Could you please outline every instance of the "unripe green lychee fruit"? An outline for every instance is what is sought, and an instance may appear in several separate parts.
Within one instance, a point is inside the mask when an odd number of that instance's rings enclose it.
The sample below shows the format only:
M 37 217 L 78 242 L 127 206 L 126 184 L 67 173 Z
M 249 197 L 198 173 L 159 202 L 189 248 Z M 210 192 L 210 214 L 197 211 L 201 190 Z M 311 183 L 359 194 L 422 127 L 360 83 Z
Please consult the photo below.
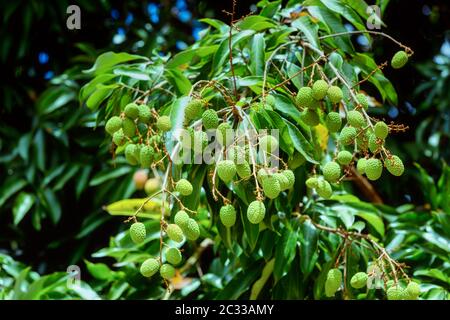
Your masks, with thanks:
M 380 121 L 376 123 L 374 127 L 375 136 L 380 139 L 384 139 L 383 140 L 388 136 L 389 130 L 389 129 L 386 123 L 382 121 Z
M 278 182 L 280 186 L 280 191 L 284 191 L 284 190 L 288 189 L 289 183 L 289 182 L 286 176 L 285 176 L 281 173 L 274 173 L 273 176 Z
M 194 219 L 190 218 L 189 218 L 183 229 L 183 231 L 187 239 L 192 240 L 196 240 L 199 238 L 200 234 L 200 229 L 198 224 Z
M 147 123 L 148 123 L 151 118 L 151 113 L 150 109 L 147 105 L 143 104 L 139 105 L 138 106 L 139 111 L 139 115 L 138 117 L 140 122 Z
M 203 150 L 208 146 L 208 136 L 206 132 L 197 130 L 199 131 L 194 131 L 193 142 L 194 142 L 193 147 L 194 153 L 197 154 L 202 154 Z
M 284 170 L 282 173 L 287 179 L 288 180 L 288 184 L 286 189 L 289 189 L 293 187 L 295 182 L 295 176 L 292 170 L 286 169 L 288 170 Z
M 262 184 L 262 183 L 269 175 L 269 173 L 267 169 L 263 168 L 262 168 L 258 170 L 257 176 L 258 182 Z
M 338 132 L 340 129 L 342 124 L 342 120 L 338 112 L 329 112 L 325 120 L 327 129 L 331 132 Z
M 363 93 L 358 93 L 356 96 L 358 103 L 361 104 L 362 107 L 366 110 L 367 110 L 369 105 L 368 100 L 366 96 L 367 95 L 361 94 Z
M 288 167 L 294 170 L 299 167 L 303 165 L 306 161 L 305 157 L 300 153 L 299 152 L 295 152 L 292 157 L 288 159 Z
M 232 145 L 234 146 L 230 146 L 227 151 L 227 155 L 228 159 L 236 163 L 237 164 L 241 164 L 245 162 L 246 162 L 246 156 L 245 151 L 242 147 L 237 145 Z
M 347 120 L 350 125 L 356 128 L 359 128 L 365 125 L 366 123 L 366 122 L 363 115 L 359 111 L 353 110 L 352 110 L 347 113 Z
M 169 238 L 174 241 L 179 243 L 183 241 L 183 232 L 181 228 L 176 224 L 169 224 L 167 227 L 166 232 Z
M 121 118 L 117 116 L 113 116 L 106 122 L 105 126 L 105 130 L 111 135 L 112 135 L 120 129 L 122 128 L 122 120 Z
M 406 296 L 407 300 L 415 300 L 419 297 L 420 293 L 420 287 L 418 283 L 411 281 L 407 286 L 405 290 L 406 290 Z
M 332 103 L 338 103 L 342 100 L 343 96 L 343 92 L 342 91 L 339 87 L 335 86 L 331 86 L 328 88 L 327 95 L 328 97 Z
M 327 181 L 332 182 L 332 183 L 338 181 L 341 175 L 341 169 L 338 163 L 331 161 L 332 162 L 328 162 L 322 169 L 324 177 Z
M 263 220 L 265 216 L 266 210 L 265 206 L 263 202 L 258 200 L 254 200 L 256 201 L 251 202 L 248 207 L 247 210 L 247 217 L 249 221 L 253 224 L 258 224 Z
M 125 135 L 125 136 L 130 137 L 130 138 L 135 136 L 136 134 L 136 126 L 134 121 L 129 118 L 124 118 L 122 122 L 122 129 Z
M 342 151 L 340 151 L 337 156 L 337 160 L 340 164 L 344 165 L 348 165 L 352 160 L 353 156 L 351 152 L 344 150 Z
M 312 87 L 312 94 L 313 98 L 317 100 L 321 100 L 324 99 L 327 94 L 328 89 L 329 87 L 328 83 L 324 80 L 320 79 L 320 80 L 315 81 Z
M 154 150 L 153 147 L 145 145 L 140 149 L 140 160 L 141 166 L 145 168 L 149 168 L 151 166 L 153 159 Z
M 265 135 L 259 139 L 259 149 L 267 153 L 274 153 L 274 152 L 278 147 L 278 140 L 274 137 L 270 135 Z
M 238 175 L 241 179 L 245 179 L 251 176 L 252 172 L 251 168 L 248 162 L 244 160 L 244 162 L 236 165 L 236 170 Z
M 219 119 L 216 111 L 211 109 L 207 109 L 209 110 L 204 111 L 202 115 L 202 121 L 203 125 L 206 130 L 211 129 L 216 129 L 219 123 Z
M 363 174 L 365 174 L 366 165 L 367 161 L 368 160 L 364 158 L 360 158 L 357 163 L 357 169 L 358 173 L 362 175 Z
M 187 223 L 190 218 L 190 217 L 186 211 L 182 210 L 180 210 L 175 214 L 174 221 L 176 225 L 183 229 Z
M 382 163 L 379 159 L 373 158 L 371 158 L 367 160 L 365 169 L 365 173 L 368 179 L 373 181 L 379 179 L 381 176 L 383 167 Z
M 232 205 L 228 204 L 229 205 L 222 206 L 220 210 L 220 219 L 223 225 L 227 227 L 233 227 L 236 222 L 236 211 L 234 207 Z
M 140 268 L 140 273 L 145 277 L 150 277 L 157 273 L 160 267 L 159 261 L 153 258 L 149 258 L 143 262 Z
M 204 103 L 199 99 L 192 99 L 187 105 L 185 109 L 185 118 L 188 120 L 194 120 L 198 118 L 202 115 Z
M 234 134 L 231 125 L 228 123 L 222 123 L 217 127 L 216 132 L 216 139 L 219 144 L 223 146 L 227 146 L 231 144 L 232 143 L 234 138 Z
M 275 175 L 269 175 L 262 181 L 262 185 L 265 196 L 271 199 L 277 198 L 280 193 L 281 189 L 280 183 L 275 176 Z
M 189 196 L 193 191 L 193 189 L 192 185 L 188 180 L 184 179 L 180 179 L 176 184 L 176 191 L 178 191 L 181 195 L 185 196 Z
M 123 146 L 126 142 L 127 141 L 122 129 L 117 130 L 119 131 L 114 132 L 113 137 L 112 139 L 115 145 L 119 146 Z
M 181 263 L 182 259 L 182 256 L 180 250 L 174 247 L 171 247 L 166 251 L 165 256 L 167 262 L 175 266 Z
M 165 132 L 170 131 L 172 126 L 171 123 L 170 117 L 168 116 L 162 116 L 160 117 L 159 117 L 156 124 L 159 130 L 161 130 Z
M 138 118 L 139 114 L 139 110 L 138 106 L 134 103 L 130 103 L 125 107 L 124 112 L 126 116 L 127 117 L 134 120 Z
M 340 270 L 336 268 L 332 269 L 330 269 L 327 274 L 327 277 L 325 283 L 325 295 L 328 297 L 332 297 L 335 295 L 336 291 L 338 291 L 341 285 L 342 279 L 342 274 Z
M 389 300 L 402 300 L 404 295 L 403 294 L 403 290 L 401 287 L 397 286 L 393 285 L 395 286 L 391 286 L 386 292 L 388 301 Z
M 357 272 L 351 279 L 351 286 L 356 289 L 360 289 L 366 286 L 368 278 L 368 275 L 364 272 Z
M 379 145 L 380 140 L 378 140 L 374 133 L 369 133 L 368 136 L 368 141 L 369 149 L 372 153 L 376 153 L 377 151 L 381 146 L 382 145 Z
M 391 65 L 394 69 L 398 69 L 403 67 L 408 61 L 408 54 L 404 51 L 398 51 L 393 57 L 391 61 Z
M 144 241 L 146 236 L 146 231 L 144 223 L 136 222 L 132 224 L 130 228 L 130 236 L 132 240 L 135 244 L 138 244 Z
M 329 182 L 324 179 L 318 179 L 316 190 L 317 194 L 325 199 L 327 199 L 331 198 L 333 191 L 332 193 L 332 188 Z
M 222 160 L 217 163 L 217 173 L 220 179 L 224 181 L 226 183 L 228 183 L 233 180 L 234 177 L 236 173 L 236 166 L 233 161 L 229 160 Z
M 343 145 L 349 145 L 353 143 L 355 138 L 357 134 L 356 129 L 353 127 L 344 127 L 341 131 L 339 137 L 339 142 Z
M 308 87 L 304 87 L 300 88 L 297 94 L 296 99 L 297 104 L 302 108 L 308 107 L 312 105 L 313 101 L 312 90 L 312 88 Z
M 137 165 L 139 161 L 138 160 L 139 154 L 139 150 L 137 146 L 137 145 L 129 143 L 125 148 L 125 151 L 124 151 L 127 162 L 132 165 Z
M 161 180 L 158 178 L 151 178 L 147 180 L 145 184 L 144 189 L 147 195 L 151 195 L 157 191 L 158 191 L 161 185 Z
M 160 274 L 162 278 L 168 280 L 174 277 L 176 273 L 176 271 L 174 267 L 172 265 L 168 264 L 163 264 L 160 268 Z
M 318 184 L 318 178 L 316 177 L 311 177 L 307 179 L 305 183 L 308 188 L 313 189 L 317 188 Z
M 304 111 L 303 111 L 300 116 L 301 120 L 306 124 L 310 126 L 314 126 L 318 125 L 320 120 L 319 119 L 318 113 L 314 110 L 308 109 Z
M 394 155 L 391 156 L 386 158 L 384 163 L 387 169 L 392 175 L 396 176 L 400 176 L 403 174 L 404 170 L 404 166 L 402 161 L 398 156 Z

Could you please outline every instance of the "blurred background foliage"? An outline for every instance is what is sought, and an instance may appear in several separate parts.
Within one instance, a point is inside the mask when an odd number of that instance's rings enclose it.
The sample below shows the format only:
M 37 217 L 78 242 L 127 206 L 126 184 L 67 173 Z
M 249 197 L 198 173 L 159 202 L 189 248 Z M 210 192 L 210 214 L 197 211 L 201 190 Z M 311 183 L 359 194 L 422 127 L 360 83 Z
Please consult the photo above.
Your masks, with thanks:
M 136 189 L 132 179 L 134 169 L 119 160 L 113 160 L 102 128 L 97 129 L 96 116 L 79 104 L 78 91 L 87 79 L 83 71 L 91 67 L 99 54 L 106 51 L 123 51 L 148 56 L 154 51 L 164 56 L 182 50 L 200 38 L 205 27 L 197 19 L 205 17 L 229 20 L 222 10 L 230 8 L 227 2 L 179 0 L 153 2 L 145 1 L 78 1 L 81 11 L 81 30 L 67 30 L 66 23 L 68 1 L 23 1 L 4 2 L 0 4 L 2 17 L 0 58 L 4 67 L 0 90 L 0 298 L 144 298 L 161 296 L 160 287 L 141 281 L 137 269 L 131 268 L 129 262 L 139 258 L 120 219 L 114 219 L 103 211 L 102 206 L 120 199 L 145 195 Z M 402 122 L 410 129 L 390 140 L 390 149 L 402 156 L 407 168 L 406 174 L 393 185 L 382 179 L 375 185 L 386 205 L 382 211 L 387 222 L 386 242 L 394 257 L 414 267 L 417 277 L 429 284 L 428 298 L 443 298 L 438 285 L 450 291 L 450 178 L 450 168 L 444 163 L 449 162 L 450 114 L 450 4 L 445 1 L 398 1 L 383 1 L 385 10 L 383 20 L 387 26 L 384 31 L 411 47 L 416 52 L 410 64 L 399 71 L 386 70 L 386 75 L 394 84 L 399 96 L 399 105 L 384 105 L 377 109 L 377 117 Z M 225 285 L 226 275 L 231 272 L 209 247 L 201 258 L 207 261 L 208 271 L 203 278 L 203 298 L 219 297 Z M 77 291 L 68 290 L 66 267 L 77 263 L 82 269 L 83 286 Z M 262 266 L 249 266 L 250 272 L 238 283 L 227 284 L 228 297 L 239 294 L 246 283 L 256 280 Z M 392 55 L 394 48 L 384 39 L 377 39 L 372 46 L 377 62 Z M 175 294 L 181 297 L 191 297 L 201 284 L 197 278 Z M 254 1 L 240 0 L 238 4 L 238 17 L 256 9 Z M 148 225 L 150 252 L 152 245 L 151 229 L 159 233 L 159 225 Z M 111 261 L 126 268 L 119 271 L 110 270 Z M 353 40 L 363 49 L 367 44 L 356 35 Z M 398 20 L 399 11 L 407 18 Z

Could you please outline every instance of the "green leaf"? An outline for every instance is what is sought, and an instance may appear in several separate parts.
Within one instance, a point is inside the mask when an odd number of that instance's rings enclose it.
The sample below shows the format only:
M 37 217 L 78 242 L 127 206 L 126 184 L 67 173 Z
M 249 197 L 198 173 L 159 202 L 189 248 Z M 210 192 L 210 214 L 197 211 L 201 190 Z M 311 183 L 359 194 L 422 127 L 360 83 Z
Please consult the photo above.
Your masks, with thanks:
M 69 101 L 74 101 L 77 95 L 74 90 L 66 87 L 60 86 L 55 87 L 51 87 L 42 93 L 38 100 L 36 105 L 38 113 L 43 115 L 44 114 L 49 114 L 63 106 L 65 106 Z
M 27 185 L 26 181 L 22 179 L 17 180 L 14 178 L 10 178 L 1 186 L 0 193 L 0 207 L 2 207 L 5 202 L 13 195 Z
M 90 95 L 86 102 L 87 107 L 91 110 L 93 111 L 97 110 L 101 103 L 109 97 L 118 86 L 118 84 L 105 85 L 99 84 L 98 84 L 95 91 Z
M 139 69 L 140 68 L 136 68 L 125 66 L 127 67 L 123 66 L 122 67 L 118 67 L 113 69 L 113 72 L 115 75 L 124 76 L 134 79 L 144 81 L 151 81 L 150 77 L 148 73 Z
M 285 120 L 287 126 L 295 149 L 303 155 L 307 161 L 311 163 L 318 164 L 319 162 L 314 159 L 312 155 L 314 154 L 314 150 L 312 146 L 298 129 L 296 126 L 295 126 L 290 122 L 286 120 L 286 122 Z
M 92 263 L 87 260 L 84 260 L 86 264 L 86 266 L 89 272 L 95 279 L 102 280 L 110 280 L 114 278 L 116 273 L 109 268 L 106 264 L 102 263 Z
M 189 80 L 180 70 L 176 69 L 166 69 L 165 72 L 165 76 L 169 83 L 174 86 L 175 89 L 178 95 L 187 95 L 190 91 L 192 86 Z
M 280 280 L 289 270 L 294 259 L 296 254 L 297 242 L 298 237 L 296 232 L 287 227 L 285 227 L 283 231 L 281 239 L 278 240 L 277 245 L 275 251 L 275 263 L 273 272 L 274 272 L 275 281 Z
M 96 75 L 103 73 L 109 70 L 113 67 L 119 64 L 126 62 L 137 60 L 144 60 L 148 61 L 148 58 L 142 56 L 129 54 L 124 52 L 118 53 L 113 52 L 109 51 L 100 55 L 97 59 L 92 68 L 84 71 L 86 73 L 93 73 Z
M 202 58 L 206 57 L 216 52 L 219 46 L 217 45 L 212 45 L 210 46 L 203 46 L 196 48 L 189 49 L 182 51 L 178 53 L 169 60 L 166 66 L 169 70 L 191 62 L 197 57 Z
M 52 190 L 46 188 L 43 192 L 45 198 L 46 204 L 47 209 L 50 214 L 50 219 L 52 220 L 53 224 L 57 224 L 59 221 L 61 217 L 61 207 L 59 202 L 55 194 Z
M 263 288 L 265 284 L 273 272 L 275 259 L 272 259 L 268 262 L 267 262 L 262 271 L 261 276 L 257 281 L 253 284 L 250 297 L 250 300 L 256 300 L 259 294 Z
M 356 215 L 362 218 L 368 222 L 381 236 L 382 237 L 384 237 L 385 233 L 385 229 L 383 221 L 379 216 L 373 213 L 369 212 L 357 212 Z
M 304 278 L 307 278 L 312 271 L 316 262 L 318 257 L 316 252 L 318 247 L 318 238 L 319 234 L 317 230 L 312 224 L 312 223 L 308 220 L 301 224 L 300 229 L 300 268 L 304 275 Z
M 265 61 L 265 44 L 264 35 L 258 32 L 253 38 L 251 50 L 250 55 L 250 69 L 253 75 L 262 76 L 264 71 Z
M 35 201 L 35 199 L 34 195 L 25 192 L 21 192 L 16 198 L 14 204 L 13 209 L 14 225 L 18 225 L 23 218 L 33 205 Z
M 302 16 L 292 22 L 292 27 L 296 28 L 301 31 L 306 38 L 315 48 L 320 49 L 320 47 L 318 39 L 318 25 L 313 24 L 309 16 Z
M 320 0 L 327 8 L 341 15 L 350 22 L 359 30 L 365 30 L 365 26 L 362 20 L 358 15 L 352 8 L 347 5 L 342 2 L 344 1 L 332 0 Z
M 275 22 L 268 18 L 260 15 L 251 15 L 246 17 L 237 24 L 238 28 L 242 30 L 248 30 L 261 31 L 267 29 L 272 28 L 276 26 Z
M 96 186 L 101 184 L 107 181 L 118 178 L 119 177 L 129 173 L 132 169 L 131 167 L 125 166 L 126 167 L 122 167 L 112 170 L 108 170 L 102 171 L 96 174 L 92 179 L 89 184 L 89 186 Z

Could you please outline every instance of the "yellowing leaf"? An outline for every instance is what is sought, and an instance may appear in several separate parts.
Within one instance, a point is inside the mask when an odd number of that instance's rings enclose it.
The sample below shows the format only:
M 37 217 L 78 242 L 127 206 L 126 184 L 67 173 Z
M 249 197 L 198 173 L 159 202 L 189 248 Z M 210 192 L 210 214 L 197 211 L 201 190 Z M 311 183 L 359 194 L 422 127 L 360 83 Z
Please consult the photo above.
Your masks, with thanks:
M 321 149 L 325 151 L 327 149 L 328 139 L 328 131 L 326 127 L 321 124 L 320 124 L 315 127 L 318 138 L 319 144 L 321 148 Z
M 143 205 L 142 210 L 140 212 L 137 217 L 144 217 L 148 218 L 159 219 L 161 214 L 161 201 L 158 199 L 154 199 L 147 201 L 144 205 L 142 204 L 148 199 L 144 198 L 140 199 L 139 198 L 135 199 L 127 199 L 118 201 L 104 207 L 107 212 L 112 215 L 120 215 L 129 216 L 134 215 L 136 211 Z M 166 213 L 170 212 L 168 207 L 166 203 L 165 211 Z

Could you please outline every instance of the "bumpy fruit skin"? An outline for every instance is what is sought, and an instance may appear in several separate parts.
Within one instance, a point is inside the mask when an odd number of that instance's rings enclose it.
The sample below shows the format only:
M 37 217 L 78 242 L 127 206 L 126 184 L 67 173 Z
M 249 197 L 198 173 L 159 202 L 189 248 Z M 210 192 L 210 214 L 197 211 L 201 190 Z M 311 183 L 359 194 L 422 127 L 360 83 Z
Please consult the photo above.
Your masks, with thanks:
M 234 177 L 236 173 L 236 166 L 233 161 L 229 160 L 222 160 L 217 163 L 217 173 L 220 179 L 224 181 L 226 183 L 228 183 L 233 180 Z
M 323 179 L 318 179 L 316 190 L 317 194 L 325 199 L 327 199 L 331 198 L 332 194 L 332 190 L 331 186 L 329 182 Z
M 276 173 L 272 175 L 276 178 L 280 186 L 280 191 L 282 191 L 287 190 L 289 186 L 289 182 L 286 176 L 281 173 Z
M 405 290 L 407 300 L 417 300 L 420 294 L 420 287 L 418 283 L 411 281 L 407 286 Z
M 288 180 L 288 184 L 286 189 L 289 189 L 293 187 L 295 182 L 295 176 L 292 170 L 286 169 L 288 170 L 284 170 L 282 173 L 287 179 Z
M 388 301 L 389 300 L 402 300 L 404 296 L 403 290 L 401 287 L 397 286 L 391 286 L 386 292 Z
M 174 221 L 176 225 L 183 229 L 187 223 L 190 218 L 190 216 L 184 210 L 180 210 L 175 214 Z
M 341 286 L 342 278 L 342 274 L 340 270 L 336 268 L 329 270 L 325 283 L 325 293 L 327 297 L 333 297 L 340 287 Z
M 362 175 L 363 174 L 365 174 L 366 165 L 367 163 L 367 159 L 364 158 L 360 158 L 357 163 L 357 169 L 358 173 Z
M 186 107 L 185 112 L 185 118 L 188 120 L 192 120 L 196 119 L 200 117 L 203 111 L 203 106 L 204 106 L 203 102 L 199 99 L 194 99 L 189 102 Z
M 219 144 L 223 146 L 227 146 L 233 142 L 234 135 L 232 129 L 231 125 L 228 123 L 222 123 L 217 127 L 216 132 L 216 140 Z
M 380 146 L 378 143 L 380 140 L 378 140 L 374 133 L 369 133 L 368 136 L 368 141 L 369 149 L 372 153 L 376 153 Z
M 319 181 L 317 177 L 311 177 L 307 179 L 305 183 L 308 188 L 313 189 L 317 188 L 318 184 Z
M 295 152 L 293 156 L 293 157 L 288 159 L 288 167 L 294 170 L 299 167 L 303 165 L 306 161 L 305 157 L 300 153 L 296 152 Z
M 127 117 L 134 120 L 135 119 L 137 119 L 139 115 L 139 110 L 138 106 L 134 103 L 130 103 L 125 107 L 124 112 L 126 116 Z
M 140 152 L 140 158 L 141 166 L 145 168 L 149 168 L 151 166 L 153 159 L 154 150 L 153 147 L 144 145 L 146 146 L 141 147 Z
M 144 189 L 147 195 L 151 195 L 157 191 L 158 191 L 161 185 L 161 180 L 158 178 L 151 178 L 147 180 L 145 184 Z
M 368 278 L 368 275 L 364 272 L 357 272 L 351 279 L 351 286 L 356 289 L 360 289 L 366 286 Z
M 355 110 L 352 110 L 348 112 L 347 116 L 347 120 L 350 125 L 356 128 L 359 128 L 365 125 L 366 122 L 365 121 L 364 117 L 360 112 Z
M 106 122 L 105 126 L 105 130 L 111 135 L 112 135 L 120 129 L 122 128 L 122 120 L 121 118 L 117 116 L 113 116 Z
M 132 224 L 130 228 L 130 236 L 133 242 L 136 244 L 142 243 L 145 239 L 146 235 L 146 231 L 144 223 L 136 222 Z
M 263 168 L 262 168 L 258 170 L 257 176 L 258 182 L 262 184 L 263 181 L 270 175 L 267 169 Z
M 381 176 L 383 167 L 382 163 L 379 159 L 373 158 L 367 160 L 365 169 L 365 173 L 368 179 L 374 181 L 374 180 L 378 180 Z
M 366 96 L 367 95 L 361 94 L 363 93 L 358 93 L 356 96 L 357 100 L 365 110 L 367 110 L 369 106 L 368 100 Z
M 207 109 L 209 110 L 204 111 L 202 115 L 202 121 L 203 125 L 206 130 L 211 129 L 216 129 L 219 123 L 219 119 L 216 111 L 211 109 Z
M 355 138 L 357 134 L 356 129 L 353 127 L 344 127 L 341 131 L 339 137 L 339 142 L 343 145 L 349 145 L 353 143 Z
M 208 136 L 206 132 L 202 131 L 194 131 L 193 142 L 194 142 L 193 147 L 194 153 L 197 154 L 202 154 L 203 150 L 207 147 L 208 143 Z
M 126 136 L 131 138 L 131 137 L 135 136 L 136 132 L 136 126 L 134 121 L 129 118 L 124 118 L 122 122 L 122 129 L 125 135 Z
M 136 144 L 128 144 L 125 148 L 125 157 L 128 163 L 132 165 L 136 165 L 138 164 L 138 160 L 139 150 Z
M 140 273 L 145 277 L 150 277 L 157 273 L 160 267 L 159 263 L 156 259 L 152 258 L 149 258 L 143 262 L 140 268 Z
M 181 179 L 177 182 L 176 187 L 176 191 L 178 191 L 181 195 L 186 196 L 190 196 L 188 195 L 192 194 L 193 190 L 192 184 L 187 180 L 185 179 Z
M 337 156 L 337 160 L 340 164 L 344 165 L 348 165 L 352 160 L 353 156 L 349 151 L 343 150 L 344 151 L 340 151 Z
M 306 124 L 310 126 L 314 126 L 318 125 L 320 120 L 318 114 L 315 110 L 308 109 L 308 110 L 303 111 L 300 116 L 301 120 Z
M 148 123 L 151 118 L 151 113 L 150 109 L 147 105 L 143 104 L 139 105 L 138 104 L 139 112 L 139 121 L 144 123 Z
M 170 131 L 172 126 L 171 124 L 170 117 L 168 116 L 162 116 L 160 117 L 159 117 L 156 124 L 159 130 L 161 130 L 165 132 Z
M 167 262 L 175 266 L 181 263 L 182 259 L 182 257 L 181 253 L 177 248 L 173 247 L 171 247 L 166 251 L 165 256 Z
M 251 202 L 248 207 L 247 210 L 247 217 L 249 221 L 253 224 L 258 224 L 263 220 L 265 216 L 266 210 L 265 206 L 263 202 L 258 200 L 254 200 L 256 201 Z
M 278 140 L 274 137 L 270 135 L 265 135 L 259 139 L 259 149 L 267 153 L 273 153 L 278 147 Z
M 389 129 L 386 123 L 382 121 L 380 121 L 376 123 L 374 127 L 375 136 L 380 139 L 384 139 L 383 140 L 388 136 L 389 130 Z
M 331 86 L 328 88 L 327 95 L 328 97 L 332 103 L 338 103 L 342 100 L 343 96 L 343 92 L 342 91 L 339 87 L 335 86 Z
M 194 219 L 190 218 L 187 222 L 183 229 L 183 231 L 187 239 L 192 240 L 196 240 L 199 238 L 200 234 L 200 229 L 198 224 Z
M 275 176 L 276 175 L 271 175 L 262 180 L 262 185 L 265 196 L 269 198 L 270 199 L 275 199 L 280 194 L 281 188 L 280 184 L 278 180 Z
M 236 165 L 236 171 L 238 175 L 241 179 L 245 179 L 251 176 L 252 173 L 251 168 L 248 162 L 244 160 L 244 162 Z
M 338 132 L 340 129 L 342 124 L 342 120 L 338 112 L 329 112 L 327 116 L 325 122 L 327 129 L 331 132 Z
M 241 164 L 245 162 L 246 162 L 246 156 L 245 151 L 241 146 L 233 145 L 234 146 L 230 146 L 227 151 L 228 160 L 231 160 L 237 164 Z
M 404 51 L 398 51 L 393 57 L 391 61 L 391 65 L 394 69 L 398 69 L 403 67 L 408 61 L 408 56 L 406 52 Z
M 169 224 L 167 227 L 166 232 L 169 238 L 174 241 L 179 243 L 183 241 L 183 232 L 181 228 L 176 224 Z
M 404 170 L 404 166 L 402 161 L 398 156 L 394 155 L 393 155 L 390 157 L 386 158 L 385 162 L 384 163 L 387 169 L 392 175 L 396 176 L 400 176 L 403 174 Z
M 302 108 L 308 107 L 312 106 L 313 103 L 312 88 L 308 87 L 303 87 L 301 88 L 300 88 L 297 94 L 296 99 L 297 104 Z
M 168 264 L 163 264 L 160 269 L 160 274 L 162 278 L 168 280 L 174 277 L 176 272 L 175 268 L 172 265 Z
M 322 169 L 324 177 L 327 181 L 332 182 L 332 183 L 338 181 L 341 175 L 341 169 L 338 163 L 331 161 L 332 162 L 328 162 Z
M 118 146 L 122 146 L 126 143 L 126 139 L 125 134 L 124 134 L 122 129 L 117 130 L 119 131 L 114 132 L 112 140 L 113 140 L 114 144 Z
M 229 228 L 230 227 L 234 226 L 236 222 L 236 211 L 235 209 L 232 205 L 228 204 L 229 205 L 222 206 L 220 210 L 220 219 L 223 225 Z
M 324 99 L 327 94 L 328 89 L 329 87 L 328 83 L 324 80 L 321 79 L 314 82 L 312 89 L 312 95 L 315 100 L 320 100 Z

